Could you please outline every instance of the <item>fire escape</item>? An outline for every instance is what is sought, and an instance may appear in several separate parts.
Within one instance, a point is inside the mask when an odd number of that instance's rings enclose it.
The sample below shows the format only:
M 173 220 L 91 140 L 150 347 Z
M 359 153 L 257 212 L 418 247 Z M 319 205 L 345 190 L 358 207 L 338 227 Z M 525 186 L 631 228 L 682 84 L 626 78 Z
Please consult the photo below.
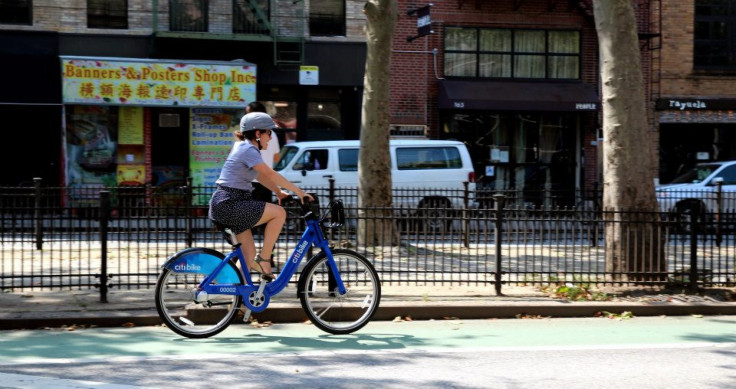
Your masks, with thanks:
M 256 0 L 232 0 L 232 8 L 226 12 L 222 10 L 215 11 L 208 0 L 195 0 L 191 1 L 175 0 L 165 1 L 153 0 L 152 9 L 160 11 L 152 14 L 152 27 L 153 35 L 159 37 L 176 38 L 273 42 L 273 65 L 283 68 L 299 67 L 303 62 L 305 40 L 307 35 L 307 14 L 304 1 L 298 0 L 276 0 L 272 1 Z M 227 19 L 231 15 L 231 22 L 228 26 L 221 23 L 212 23 L 213 20 Z M 159 20 L 161 11 L 168 11 L 168 23 Z

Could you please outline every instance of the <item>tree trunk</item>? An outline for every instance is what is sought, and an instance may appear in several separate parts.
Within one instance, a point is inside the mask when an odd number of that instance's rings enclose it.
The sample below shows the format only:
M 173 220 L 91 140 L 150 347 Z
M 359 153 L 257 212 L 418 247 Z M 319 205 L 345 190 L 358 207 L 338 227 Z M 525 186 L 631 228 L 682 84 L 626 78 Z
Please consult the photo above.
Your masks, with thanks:
M 646 111 L 647 103 L 644 87 L 636 19 L 631 0 L 593 1 L 600 53 L 602 92 L 603 132 L 605 142 L 603 158 L 604 172 L 603 203 L 606 226 L 606 271 L 614 275 L 614 279 L 638 281 L 663 278 L 667 269 L 664 254 L 664 235 L 658 224 L 657 206 L 654 187 L 654 152 L 648 127 Z
M 398 15 L 397 0 L 370 0 L 365 3 L 367 54 L 365 71 L 361 129 L 361 145 L 359 154 L 358 177 L 358 205 L 359 209 L 358 230 L 358 243 L 362 245 L 393 245 L 399 241 L 394 224 L 392 209 L 391 177 L 389 149 L 389 118 L 391 49 L 394 30 Z

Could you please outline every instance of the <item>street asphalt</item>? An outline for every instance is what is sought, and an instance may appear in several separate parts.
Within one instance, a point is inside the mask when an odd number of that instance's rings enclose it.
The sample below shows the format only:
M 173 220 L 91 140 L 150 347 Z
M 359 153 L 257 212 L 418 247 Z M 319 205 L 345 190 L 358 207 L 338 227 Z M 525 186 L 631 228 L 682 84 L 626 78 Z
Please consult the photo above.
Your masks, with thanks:
M 664 294 L 640 293 L 634 297 L 614 297 L 607 301 L 573 301 L 553 297 L 535 287 L 504 286 L 502 295 L 496 295 L 493 287 L 469 286 L 400 286 L 383 285 L 380 306 L 373 320 L 394 320 L 398 318 L 416 320 L 452 318 L 468 319 L 554 317 L 590 317 L 604 315 L 614 317 L 629 312 L 635 316 L 736 315 L 736 302 L 733 298 L 734 290 L 724 290 L 722 294 L 731 298 L 720 298 L 718 293 L 698 294 Z M 68 326 L 94 326 L 105 327 L 158 325 L 162 323 L 157 314 L 152 289 L 130 290 L 109 290 L 106 302 L 102 302 L 99 290 L 38 291 L 25 290 L 0 293 L 0 329 L 31 329 Z M 307 319 L 291 286 L 272 299 L 267 310 L 252 316 L 260 322 L 300 322 Z

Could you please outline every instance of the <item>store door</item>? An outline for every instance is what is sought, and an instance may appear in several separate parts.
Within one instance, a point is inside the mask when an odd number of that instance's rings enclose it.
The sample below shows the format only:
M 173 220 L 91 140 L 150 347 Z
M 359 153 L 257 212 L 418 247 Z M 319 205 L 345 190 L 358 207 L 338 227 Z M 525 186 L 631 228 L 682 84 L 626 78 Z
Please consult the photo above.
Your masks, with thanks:
M 189 108 L 152 108 L 151 121 L 151 148 L 152 182 L 153 187 L 171 188 L 185 185 L 189 170 Z

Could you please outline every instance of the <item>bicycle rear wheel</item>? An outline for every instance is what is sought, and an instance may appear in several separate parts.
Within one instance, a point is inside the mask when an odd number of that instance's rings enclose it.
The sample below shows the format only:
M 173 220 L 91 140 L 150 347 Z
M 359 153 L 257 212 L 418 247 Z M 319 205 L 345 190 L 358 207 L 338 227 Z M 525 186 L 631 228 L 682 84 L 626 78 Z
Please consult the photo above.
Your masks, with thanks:
M 375 313 L 380 303 L 381 289 L 379 278 L 372 264 L 363 256 L 353 251 L 339 249 L 332 252 L 336 264 L 341 278 L 347 290 L 347 294 L 341 295 L 336 291 L 337 286 L 331 272 L 326 254 L 323 252 L 310 259 L 300 276 L 298 286 L 298 295 L 303 309 L 312 323 L 323 331 L 334 334 L 346 334 L 354 332 L 367 324 Z
M 203 269 L 202 273 L 191 270 L 194 266 L 178 266 L 174 264 L 165 267 L 158 279 L 155 291 L 156 306 L 161 319 L 172 331 L 183 336 L 191 338 L 204 338 L 212 336 L 226 329 L 234 319 L 241 302 L 241 297 L 237 295 L 209 295 L 195 300 L 195 293 L 200 282 L 207 276 L 206 272 L 216 266 L 222 259 L 212 253 L 200 252 L 195 254 L 198 268 Z M 215 282 L 242 285 L 243 281 L 242 275 L 235 265 L 231 261 L 223 269 Z M 189 252 L 188 257 L 193 257 Z

